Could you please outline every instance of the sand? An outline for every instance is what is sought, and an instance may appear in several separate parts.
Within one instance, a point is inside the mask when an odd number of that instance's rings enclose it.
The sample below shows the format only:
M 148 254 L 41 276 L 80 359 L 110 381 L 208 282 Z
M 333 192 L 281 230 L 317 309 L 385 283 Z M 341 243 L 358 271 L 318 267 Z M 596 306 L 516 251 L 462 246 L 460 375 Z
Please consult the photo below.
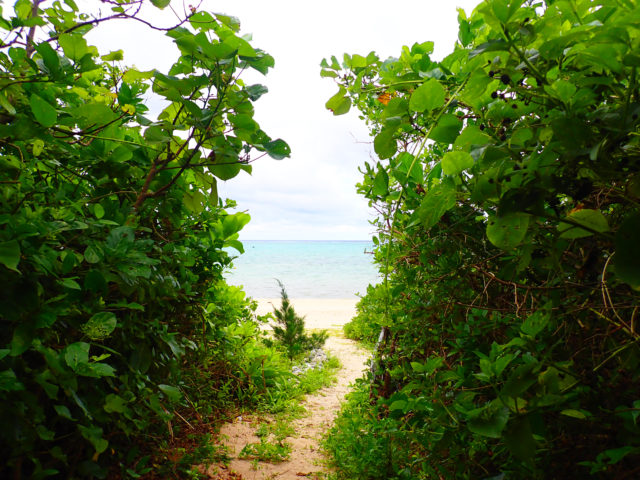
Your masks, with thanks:
M 223 426 L 220 433 L 220 441 L 229 447 L 232 460 L 228 468 L 217 465 L 210 467 L 207 473 L 211 479 L 229 479 L 262 480 L 273 479 L 284 480 L 324 478 L 324 474 L 329 472 L 323 453 L 319 447 L 319 440 L 332 424 L 346 395 L 350 390 L 351 383 L 361 376 L 367 365 L 369 354 L 352 341 L 341 337 L 337 331 L 354 316 L 356 300 L 343 299 L 327 300 L 300 299 L 291 301 L 298 315 L 306 315 L 306 325 L 308 329 L 328 329 L 331 335 L 324 348 L 340 359 L 343 367 L 339 372 L 336 384 L 325 388 L 307 397 L 303 403 L 308 415 L 294 422 L 295 435 L 284 440 L 293 446 L 289 461 L 273 464 L 261 462 L 257 464 L 247 460 L 241 460 L 236 457 L 247 443 L 256 443 L 260 441 L 255 435 L 255 430 L 260 421 L 265 421 L 265 417 L 242 416 Z M 258 315 L 273 310 L 271 304 L 279 305 L 279 301 L 264 299 L 259 301 Z
M 321 329 L 341 329 L 344 324 L 350 321 L 356 312 L 355 307 L 360 298 L 355 297 L 352 299 L 292 299 L 291 302 L 297 314 L 305 317 L 305 327 L 310 330 Z M 257 299 L 258 304 L 257 315 L 263 315 L 273 311 L 274 307 L 279 308 L 282 300 L 278 299 Z

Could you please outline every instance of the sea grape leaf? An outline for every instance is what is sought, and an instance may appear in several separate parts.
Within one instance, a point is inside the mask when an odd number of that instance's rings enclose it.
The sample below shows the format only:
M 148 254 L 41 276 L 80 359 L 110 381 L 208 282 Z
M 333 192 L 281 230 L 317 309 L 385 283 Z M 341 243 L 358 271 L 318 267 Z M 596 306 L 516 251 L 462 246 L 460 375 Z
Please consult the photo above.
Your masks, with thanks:
M 474 165 L 474 159 L 468 152 L 460 151 L 449 151 L 443 157 L 441 163 L 444 174 L 449 175 L 456 175 L 469 168 Z
M 38 122 L 43 126 L 48 128 L 52 126 L 56 123 L 58 116 L 55 108 L 40 96 L 36 94 L 32 94 L 29 101 L 32 113 Z
M 449 144 L 453 143 L 457 138 L 463 123 L 456 115 L 450 114 L 442 115 L 437 124 L 430 133 L 429 137 L 437 142 Z
M 290 156 L 291 150 L 288 144 L 284 140 L 280 139 L 277 139 L 272 141 L 268 142 L 263 145 L 268 155 L 277 160 L 280 160 Z
M 489 219 L 486 231 L 488 237 L 492 244 L 500 248 L 507 250 L 515 247 L 521 243 L 526 234 L 529 222 L 529 215 L 522 213 L 512 213 L 500 217 L 496 216 Z
M 609 231 L 609 226 L 607 221 L 603 214 L 598 210 L 586 209 L 582 209 L 571 212 L 566 218 L 589 228 L 591 231 L 583 229 L 571 224 L 565 223 L 560 223 L 558 226 L 558 230 L 561 238 L 573 239 L 585 237 L 593 235 L 592 231 L 601 232 Z
M 374 139 L 374 149 L 376 153 L 380 159 L 386 159 L 392 157 L 397 151 L 397 142 L 395 138 L 395 129 L 391 128 L 386 128 L 379 132 Z
M 435 79 L 431 78 L 420 86 L 412 93 L 409 104 L 409 108 L 413 111 L 419 112 L 430 111 L 442 107 L 445 101 L 445 88 Z
M 615 237 L 615 243 L 616 249 L 613 261 L 616 275 L 623 281 L 636 290 L 640 289 L 640 255 L 638 251 L 640 244 L 640 213 L 636 213 L 625 219 L 619 228 Z
M 388 192 L 389 182 L 389 177 L 386 171 L 382 168 L 380 168 L 374 177 L 372 193 L 375 195 L 386 196 Z
M 86 41 L 81 35 L 65 34 L 61 34 L 58 39 L 58 41 L 66 56 L 75 62 L 77 62 L 83 58 L 89 51 L 89 49 Z
M 329 110 L 333 112 L 335 116 L 346 114 L 350 110 L 351 104 L 351 99 L 346 96 L 347 91 L 344 87 L 340 87 L 339 92 L 333 96 L 326 102 L 325 107 Z
M 166 7 L 170 4 L 171 0 L 151 0 L 151 3 L 156 7 L 160 9 L 164 9 Z
M 454 207 L 456 202 L 455 189 L 447 183 L 440 183 L 431 187 L 426 193 L 420 205 L 416 211 L 416 215 L 426 228 L 430 228 L 437 223 L 445 212 Z

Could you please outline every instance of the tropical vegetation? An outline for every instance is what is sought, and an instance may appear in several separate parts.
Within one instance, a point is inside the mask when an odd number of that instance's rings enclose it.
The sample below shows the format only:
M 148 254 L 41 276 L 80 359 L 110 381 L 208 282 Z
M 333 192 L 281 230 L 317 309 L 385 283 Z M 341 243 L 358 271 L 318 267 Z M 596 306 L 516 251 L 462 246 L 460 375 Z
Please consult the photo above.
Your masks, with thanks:
M 337 116 L 355 107 L 369 127 L 378 159 L 363 166 L 359 191 L 377 211 L 376 258 L 385 282 L 368 290 L 347 333 L 377 344 L 375 368 L 351 397 L 326 442 L 343 479 L 554 478 L 636 478 L 640 473 L 640 414 L 638 320 L 640 277 L 640 94 L 638 86 L 640 39 L 640 7 L 636 1 L 560 0 L 484 0 L 470 15 L 459 9 L 459 35 L 454 51 L 440 61 L 432 59 L 433 42 L 404 47 L 397 58 L 381 59 L 373 52 L 322 61 L 322 76 L 334 79 L 340 89 L 326 104 Z
M 253 119 L 253 102 L 268 90 L 260 84 L 246 85 L 238 75 L 248 68 L 265 74 L 274 64 L 273 58 L 240 36 L 238 19 L 190 8 L 174 26 L 155 25 L 153 9 L 167 8 L 170 0 L 92 2 L 20 0 L 0 13 L 2 40 L 0 47 L 0 337 L 0 477 L 9 478 L 137 477 L 158 468 L 150 452 L 184 432 L 192 432 L 227 405 L 264 401 L 266 389 L 287 378 L 289 366 L 280 354 L 261 345 L 252 305 L 241 290 L 225 285 L 221 271 L 231 263 L 229 249 L 243 250 L 237 233 L 250 219 L 246 213 L 228 213 L 234 202 L 217 197 L 217 182 L 251 170 L 251 163 L 265 154 L 278 160 L 290 155 L 285 141 L 270 138 Z M 142 71 L 127 65 L 124 51 L 101 51 L 87 40 L 88 32 L 123 21 L 169 36 L 177 48 L 175 61 L 168 71 Z M 147 105 L 149 97 L 162 106 L 153 116 Z

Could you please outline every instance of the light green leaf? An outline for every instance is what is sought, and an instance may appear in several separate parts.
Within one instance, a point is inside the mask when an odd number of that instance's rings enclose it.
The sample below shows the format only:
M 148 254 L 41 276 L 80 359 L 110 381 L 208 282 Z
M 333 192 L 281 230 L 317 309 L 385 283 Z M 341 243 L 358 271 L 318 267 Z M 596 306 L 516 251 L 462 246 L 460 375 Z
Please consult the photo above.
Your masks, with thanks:
M 16 240 L 12 240 L 0 243 L 0 263 L 4 265 L 7 268 L 14 271 L 19 272 L 17 268 L 20 261 L 21 253 L 19 242 Z
M 171 0 L 151 0 L 151 3 L 156 7 L 160 9 L 163 9 L 168 6 L 171 2 Z
M 438 81 L 432 78 L 427 81 L 415 90 L 411 96 L 409 104 L 409 108 L 414 111 L 419 112 L 430 111 L 442 107 L 445 101 L 445 89 Z
M 58 280 L 58 284 L 66 288 L 74 290 L 81 290 L 81 286 L 72 278 L 65 278 Z
M 58 41 L 66 56 L 75 62 L 77 62 L 83 58 L 89 51 L 89 49 L 86 41 L 81 35 L 67 34 L 63 34 L 59 36 Z
M 449 151 L 443 157 L 441 163 L 444 174 L 449 175 L 456 175 L 469 168 L 474 165 L 474 159 L 469 153 L 462 151 Z
M 574 409 L 566 409 L 559 412 L 563 415 L 579 419 L 586 419 L 587 415 L 582 411 Z
M 31 110 L 37 121 L 43 126 L 48 128 L 52 126 L 56 123 L 58 116 L 55 108 L 40 96 L 36 94 L 32 94 L 30 97 L 30 104 Z
M 351 99 L 346 96 L 347 91 L 344 87 L 340 87 L 339 92 L 333 96 L 326 102 L 325 107 L 329 110 L 333 112 L 335 116 L 346 114 L 350 110 L 351 104 Z
M 122 413 L 127 410 L 126 403 L 127 403 L 123 398 L 118 395 L 114 394 L 108 394 L 105 399 L 104 410 L 108 413 L 114 413 L 112 412 Z
M 581 209 L 570 213 L 567 217 L 567 219 L 585 226 L 594 231 L 599 232 L 604 232 L 609 231 L 609 226 L 607 221 L 603 214 L 598 210 L 586 209 Z M 561 238 L 573 239 L 585 237 L 593 235 L 593 232 L 578 227 L 574 225 L 562 222 L 558 225 L 558 229 Z
M 386 171 L 382 168 L 380 168 L 374 178 L 373 185 L 372 194 L 380 196 L 386 196 L 388 193 L 389 181 L 389 177 Z
M 529 222 L 529 215 L 522 213 L 512 213 L 501 217 L 493 217 L 489 219 L 486 232 L 491 243 L 500 248 L 507 250 L 515 247 L 521 243 L 526 234 Z
M 101 58 L 104 61 L 119 61 L 123 60 L 123 50 L 119 50 L 113 51 L 105 55 L 102 55 Z
M 392 157 L 396 153 L 397 149 L 397 142 L 394 135 L 395 133 L 395 129 L 388 128 L 382 130 L 374 139 L 374 149 L 376 153 L 380 159 L 384 159 Z
M 395 400 L 390 404 L 389 409 L 391 411 L 400 410 L 404 410 L 407 404 L 408 403 L 404 400 Z

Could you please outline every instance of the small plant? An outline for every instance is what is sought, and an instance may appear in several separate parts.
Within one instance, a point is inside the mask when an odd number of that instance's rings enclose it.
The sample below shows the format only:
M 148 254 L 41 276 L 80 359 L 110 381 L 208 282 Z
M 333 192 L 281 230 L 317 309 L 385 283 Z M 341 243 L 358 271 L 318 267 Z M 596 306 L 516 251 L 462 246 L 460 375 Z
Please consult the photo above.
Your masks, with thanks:
M 277 324 L 273 326 L 274 339 L 286 348 L 288 357 L 292 359 L 301 354 L 312 349 L 322 347 L 328 337 L 327 331 L 314 332 L 310 335 L 305 334 L 305 330 L 304 317 L 299 316 L 295 311 L 290 301 L 284 286 L 279 280 L 277 280 L 281 290 L 281 306 L 273 312 Z
M 266 437 L 262 437 L 259 443 L 250 443 L 245 445 L 238 458 L 244 459 L 248 459 L 265 462 L 274 463 L 282 462 L 288 460 L 291 450 L 291 445 L 278 439 L 275 443 L 269 443 Z

